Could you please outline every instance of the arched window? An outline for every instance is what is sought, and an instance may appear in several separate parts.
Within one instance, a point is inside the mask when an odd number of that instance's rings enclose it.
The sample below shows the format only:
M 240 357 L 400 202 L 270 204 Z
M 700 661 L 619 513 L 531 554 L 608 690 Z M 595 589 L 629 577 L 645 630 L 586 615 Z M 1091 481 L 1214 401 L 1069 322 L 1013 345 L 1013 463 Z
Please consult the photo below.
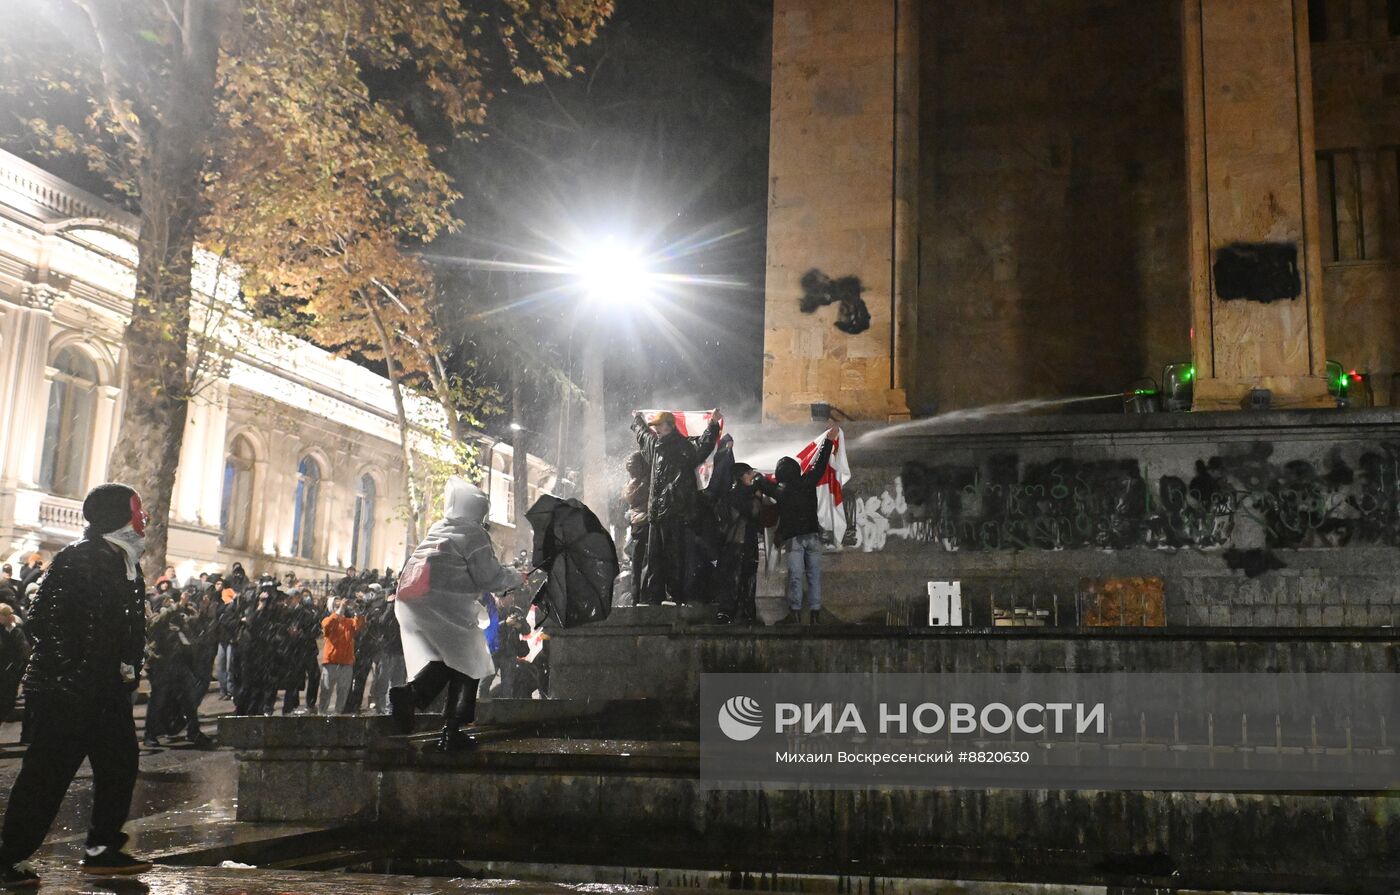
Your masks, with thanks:
M 376 504 L 376 485 L 372 476 L 366 474 L 361 477 L 356 497 L 351 555 L 353 564 L 361 568 L 371 567 Z
M 295 500 L 294 527 L 292 549 L 293 555 L 305 559 L 312 559 L 315 554 L 315 533 L 319 488 L 322 475 L 321 468 L 314 458 L 307 456 L 299 462 Z
M 53 365 L 55 371 L 51 386 L 44 435 L 40 482 L 44 489 L 61 496 L 80 497 L 84 495 L 92 434 L 95 400 L 98 378 L 96 365 L 87 355 L 72 346 L 59 351 Z
M 225 461 L 221 516 L 222 543 L 227 547 L 242 548 L 247 547 L 252 507 L 253 474 L 255 456 L 252 446 L 246 437 L 239 436 L 234 439 Z

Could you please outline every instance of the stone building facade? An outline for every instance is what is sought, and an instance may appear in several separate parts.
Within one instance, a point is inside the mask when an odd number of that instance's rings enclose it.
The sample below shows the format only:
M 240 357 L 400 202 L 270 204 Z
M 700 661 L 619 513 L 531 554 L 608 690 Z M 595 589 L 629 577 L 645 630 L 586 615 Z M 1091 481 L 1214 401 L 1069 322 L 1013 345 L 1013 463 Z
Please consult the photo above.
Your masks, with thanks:
M 173 501 L 168 557 L 182 575 L 228 568 L 236 560 L 251 571 L 293 571 L 312 579 L 338 575 L 345 566 L 400 569 L 408 547 L 402 509 L 405 485 L 393 402 L 387 379 L 306 342 L 275 333 L 238 316 L 226 302 L 238 288 L 232 276 L 220 275 L 211 257 L 199 252 L 194 329 L 218 347 L 196 369 L 197 394 L 190 407 Z M 14 155 L 0 152 L 0 419 L 0 556 L 13 562 L 32 552 L 48 555 L 77 537 L 82 528 L 81 496 L 104 479 L 121 415 L 123 375 L 122 338 L 134 285 L 135 219 Z M 512 457 L 508 443 L 490 448 L 493 520 L 506 541 L 514 528 Z M 531 498 L 544 479 L 544 464 L 531 457 Z M 430 418 L 429 407 L 419 406 L 416 416 Z
M 766 420 L 805 419 L 809 403 L 829 403 L 860 420 L 920 416 L 1025 398 L 1115 393 L 1173 363 L 1195 364 L 1197 409 L 1238 408 L 1251 388 L 1269 387 L 1278 407 L 1326 406 L 1325 361 L 1368 372 L 1377 403 L 1389 402 L 1400 337 L 1393 300 L 1400 243 L 1400 4 L 1390 0 L 1062 0 L 983 3 L 966 0 L 775 0 L 764 398 Z M 1250 272 L 1283 271 L 1287 294 L 1240 294 L 1229 281 L 1241 256 Z

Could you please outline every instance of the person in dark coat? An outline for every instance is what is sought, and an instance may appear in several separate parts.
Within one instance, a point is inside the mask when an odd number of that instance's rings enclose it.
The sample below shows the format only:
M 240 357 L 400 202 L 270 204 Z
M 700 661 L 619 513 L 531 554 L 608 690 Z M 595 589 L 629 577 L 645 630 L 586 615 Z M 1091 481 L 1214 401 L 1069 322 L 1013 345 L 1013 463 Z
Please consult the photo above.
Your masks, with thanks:
M 142 667 L 144 647 L 144 583 L 138 561 L 144 548 L 146 517 L 136 492 L 124 484 L 104 484 L 91 490 L 81 508 L 88 525 L 81 539 L 58 553 L 42 581 L 27 627 L 35 645 L 25 678 L 26 702 L 33 702 L 32 740 L 9 798 L 0 839 L 0 886 L 33 885 L 39 881 L 33 871 L 21 866 L 42 843 L 80 766 L 86 758 L 93 774 L 93 808 L 81 869 L 91 875 L 123 875 L 143 872 L 152 866 L 121 851 L 128 838 L 123 832 L 138 771 L 138 748 L 131 701 Z
M 746 463 L 734 463 L 729 471 L 729 485 L 719 501 L 721 538 L 720 559 L 717 574 L 718 603 L 716 621 L 720 624 L 753 624 L 756 620 L 756 594 L 759 544 L 762 528 L 760 520 L 764 499 L 758 485 L 760 474 Z
M 631 574 L 631 595 L 634 606 L 641 602 L 641 591 L 640 584 L 646 557 L 646 546 L 649 530 L 649 518 L 647 513 L 650 490 L 650 465 L 645 454 L 638 450 L 630 456 L 625 466 L 629 478 L 622 495 L 627 506 L 626 517 L 629 528 L 629 538 L 627 550 Z
M 0 604 L 0 723 L 7 722 L 16 705 L 19 686 L 31 649 L 30 641 L 15 611 L 8 604 Z
M 639 448 L 651 465 L 650 490 L 648 503 L 649 533 L 639 606 L 689 602 L 694 557 L 693 542 L 693 521 L 696 510 L 698 489 L 695 472 L 714 449 L 718 439 L 723 417 L 716 409 L 706 430 L 701 436 L 686 438 L 676 430 L 674 416 L 668 412 L 660 413 L 651 426 L 639 412 L 635 417 L 632 428 Z
M 223 579 L 225 585 L 232 588 L 236 591 L 240 592 L 250 584 L 249 580 L 244 568 L 240 562 L 234 562 L 229 572 Z
M 823 443 L 812 467 L 804 474 L 796 458 L 784 457 L 778 461 L 775 471 L 776 484 L 763 479 L 757 480 L 762 491 L 775 500 L 778 506 L 779 521 L 776 539 L 786 551 L 788 576 L 787 587 L 789 614 L 779 624 L 799 623 L 803 603 L 805 578 L 807 604 L 811 610 L 813 623 L 820 623 L 822 542 L 818 510 L 817 487 L 827 468 L 837 428 L 834 424 L 823 436 Z
M 371 708 L 379 714 L 389 714 L 388 692 L 391 688 L 402 686 L 406 680 L 406 674 L 401 633 L 395 611 L 396 595 L 390 592 L 380 605 L 372 610 L 370 625 L 377 630 L 379 646 L 378 656 L 374 663 L 370 694 Z
M 279 664 L 279 651 L 286 646 L 277 633 L 287 622 L 281 609 L 281 594 L 275 581 L 263 581 L 254 595 L 244 603 L 242 628 L 234 650 L 239 686 L 235 696 L 235 711 L 241 715 L 260 715 L 270 713 L 283 669 Z
M 200 701 L 194 697 L 198 686 L 199 630 L 196 610 L 190 603 L 188 593 L 180 592 L 177 598 L 172 598 L 147 625 L 147 663 L 151 686 L 143 743 L 151 747 L 160 746 L 159 737 L 172 735 L 183 726 L 186 739 L 200 747 L 207 747 L 212 742 L 200 730 L 198 711 Z
M 7 563 L 0 566 L 0 605 L 8 605 L 22 618 L 24 614 L 24 603 L 18 582 L 12 576 L 12 566 Z
M 217 644 L 215 671 L 221 696 L 224 700 L 232 700 L 236 691 L 236 673 L 235 646 L 241 627 L 241 610 L 237 599 L 225 604 L 220 594 L 210 586 L 205 587 L 206 596 L 212 603 L 216 617 L 214 626 Z

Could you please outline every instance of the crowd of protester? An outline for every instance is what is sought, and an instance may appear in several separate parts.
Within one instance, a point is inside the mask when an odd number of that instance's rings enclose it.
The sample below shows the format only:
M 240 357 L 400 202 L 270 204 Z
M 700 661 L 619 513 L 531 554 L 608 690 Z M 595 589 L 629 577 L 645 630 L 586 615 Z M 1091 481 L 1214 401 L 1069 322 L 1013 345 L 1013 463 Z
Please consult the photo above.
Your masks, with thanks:
M 705 431 L 696 437 L 679 433 L 673 413 L 663 412 L 650 419 L 638 412 L 631 427 L 639 448 L 626 463 L 629 480 L 622 493 L 629 530 L 627 547 L 634 605 L 714 604 L 718 624 L 757 624 L 756 599 L 759 547 L 765 528 L 773 531 L 773 545 L 787 557 L 787 614 L 778 624 L 799 624 L 804 604 L 814 624 L 821 621 L 821 582 L 822 530 L 818 516 L 817 487 L 827 469 L 837 432 L 834 424 L 822 437 L 820 449 L 806 470 L 791 456 L 778 461 L 772 479 L 736 459 L 732 436 L 721 435 L 723 415 L 715 410 Z M 695 471 L 714 454 L 708 480 L 702 487 Z
M 201 727 L 199 708 L 213 686 L 236 714 L 389 714 L 388 689 L 405 684 L 404 650 L 394 608 L 397 579 L 393 570 L 348 570 L 340 579 L 302 580 L 293 573 L 249 575 L 240 562 L 223 574 L 204 572 L 183 582 L 170 566 L 147 589 L 145 601 L 146 631 L 144 676 L 149 690 L 143 744 L 154 748 L 164 740 L 183 740 L 203 748 L 213 743 Z M 23 625 L 43 571 L 42 558 L 34 554 L 16 577 L 10 564 L 0 565 L 0 722 L 13 715 L 31 645 Z M 500 675 L 481 683 L 482 696 L 526 698 L 547 686 L 546 662 L 523 663 L 531 648 L 521 637 L 531 631 L 524 612 L 514 605 L 513 595 L 484 597 L 493 622 L 488 634 Z M 28 743 L 27 724 L 20 737 Z

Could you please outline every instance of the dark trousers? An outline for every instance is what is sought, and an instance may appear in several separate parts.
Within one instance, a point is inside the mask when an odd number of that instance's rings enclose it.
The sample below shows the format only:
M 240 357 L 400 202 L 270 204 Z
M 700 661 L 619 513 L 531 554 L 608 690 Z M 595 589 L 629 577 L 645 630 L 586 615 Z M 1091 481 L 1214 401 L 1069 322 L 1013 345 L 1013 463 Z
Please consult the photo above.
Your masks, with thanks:
M 720 559 L 717 577 L 719 582 L 718 612 L 740 622 L 751 623 L 756 619 L 756 592 L 758 561 L 756 550 L 739 549 L 725 554 Z
M 418 709 L 426 709 L 446 687 L 447 695 L 443 711 L 444 726 L 456 728 L 474 721 L 478 689 L 477 680 L 452 669 L 440 661 L 433 661 L 424 667 L 407 686 L 412 690 Z
M 8 722 L 16 704 L 22 675 L 17 672 L 0 673 L 0 723 Z
M 317 652 L 313 649 L 302 659 L 303 671 L 305 678 L 305 703 L 308 708 L 314 710 L 319 695 L 320 675 L 320 667 Z
M 358 714 L 362 711 L 367 682 L 378 654 L 364 654 L 357 649 L 354 668 L 350 690 L 342 710 L 345 714 Z
M 642 602 L 642 583 L 647 555 L 647 543 L 649 536 L 649 524 L 631 525 L 631 536 L 628 546 L 631 569 L 631 594 L 634 606 Z
M 175 712 L 178 695 L 178 682 L 175 676 L 166 668 L 158 666 L 151 669 L 150 680 L 151 693 L 148 703 L 145 724 L 145 739 L 150 740 L 169 735 L 172 718 Z
M 109 692 L 83 701 L 28 695 L 33 702 L 32 738 L 10 796 L 0 837 L 0 867 L 26 860 L 39 848 L 58 814 L 62 801 L 84 758 L 90 762 L 93 778 L 93 805 L 87 845 L 120 848 L 127 841 L 122 829 L 130 809 L 138 768 L 138 750 L 131 700 L 124 688 L 115 688 Z
M 658 604 L 668 597 L 678 603 L 689 602 L 693 562 L 694 539 L 691 525 L 688 520 L 676 519 L 651 520 L 642 583 L 642 604 Z

